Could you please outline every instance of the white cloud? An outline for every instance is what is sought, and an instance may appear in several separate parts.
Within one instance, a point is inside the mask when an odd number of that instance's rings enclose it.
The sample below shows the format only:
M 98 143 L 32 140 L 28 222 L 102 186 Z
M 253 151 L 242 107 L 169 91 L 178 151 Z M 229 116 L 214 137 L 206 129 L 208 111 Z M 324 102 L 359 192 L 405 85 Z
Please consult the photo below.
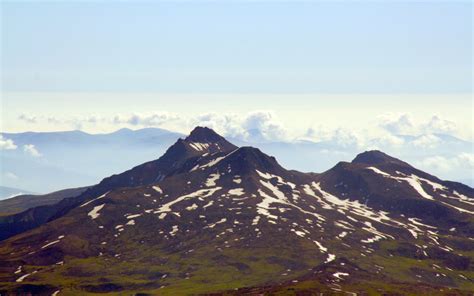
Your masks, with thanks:
M 338 144 L 340 146 L 344 147 L 353 146 L 360 147 L 365 146 L 366 140 L 364 136 L 362 134 L 349 129 L 343 128 L 339 128 L 337 129 L 336 129 L 331 138 L 331 140 Z
M 13 180 L 17 180 L 20 178 L 17 175 L 11 172 L 7 172 L 4 174 L 7 179 Z
M 24 121 L 28 123 L 37 123 L 38 121 L 38 117 L 32 115 L 26 114 L 20 114 L 20 116 L 18 118 L 19 120 Z
M 23 151 L 34 157 L 38 157 L 42 156 L 41 154 L 36 148 L 33 144 L 26 144 L 28 145 L 23 145 Z
M 209 127 L 215 130 L 219 133 L 225 136 L 253 142 L 272 141 L 285 141 L 289 140 L 288 133 L 286 129 L 277 118 L 276 114 L 271 111 L 262 110 L 264 111 L 255 111 L 239 115 L 230 113 L 226 114 L 208 113 L 199 115 L 190 119 L 187 125 L 191 128 L 196 125 Z
M 425 168 L 435 169 L 437 170 L 448 171 L 452 169 L 454 164 L 453 159 L 451 159 L 441 156 L 431 156 L 425 158 L 420 161 L 419 160 L 419 165 Z
M 181 119 L 177 114 L 166 112 L 154 112 L 152 113 L 143 114 L 139 113 L 135 113 L 130 115 L 116 115 L 113 119 L 113 124 L 126 124 L 134 126 L 155 127 L 160 126 L 165 123 L 176 120 Z M 96 118 L 88 120 L 97 120 Z
M 442 118 L 437 115 L 433 115 L 426 120 L 417 121 L 409 114 L 391 113 L 387 113 L 378 117 L 378 126 L 387 131 L 395 135 L 411 135 L 413 136 L 430 135 L 438 133 L 445 134 L 454 135 L 459 132 L 459 128 L 455 122 Z M 429 139 L 419 140 L 424 141 Z
M 261 110 L 244 113 L 205 113 L 186 117 L 182 115 L 165 111 L 152 111 L 145 113 L 114 114 L 107 116 L 97 114 L 64 118 L 56 117 L 21 115 L 22 120 L 38 123 L 45 122 L 53 126 L 67 126 L 82 130 L 94 130 L 101 129 L 104 133 L 123 127 L 137 128 L 148 127 L 160 127 L 174 131 L 187 132 L 197 125 L 210 127 L 225 136 L 251 142 L 280 141 L 291 141 L 295 139 L 306 139 L 317 142 L 326 141 L 345 149 L 352 147 L 360 150 L 372 148 L 383 149 L 391 148 L 398 149 L 402 147 L 409 148 L 439 148 L 443 146 L 443 138 L 436 136 L 435 133 L 443 133 L 455 136 L 458 129 L 455 123 L 435 115 L 423 120 L 416 120 L 408 113 L 389 113 L 379 116 L 372 125 L 357 129 L 352 126 L 328 126 L 311 127 L 305 132 L 303 127 L 299 130 L 289 130 L 272 110 Z M 412 141 L 401 136 L 408 135 L 418 137 Z
M 414 133 L 416 129 L 415 125 L 413 122 L 413 120 L 409 114 L 396 114 L 388 113 L 382 115 L 378 117 L 379 122 L 379 126 L 384 129 L 393 134 L 399 135 L 401 134 L 406 135 L 410 135 Z
M 47 124 L 51 126 L 63 126 L 79 130 L 92 129 L 107 127 L 110 129 L 117 126 L 138 127 L 158 127 L 171 122 L 181 119 L 180 115 L 168 112 L 150 112 L 146 113 L 139 113 L 119 114 L 108 116 L 103 116 L 95 114 L 84 116 L 72 116 L 68 117 L 54 116 L 33 116 L 22 114 L 17 118 L 30 124 Z
M 443 119 L 436 115 L 435 115 L 431 117 L 431 118 L 428 122 L 423 124 L 422 129 L 423 132 L 428 133 L 436 133 L 451 134 L 455 133 L 457 129 L 457 125 L 453 122 L 445 119 Z
M 434 148 L 438 146 L 441 142 L 442 140 L 438 137 L 432 134 L 427 134 L 419 137 L 418 137 L 411 142 L 415 147 L 426 148 Z
M 194 116 L 185 117 L 178 114 L 164 111 L 157 112 L 141 113 L 118 114 L 107 117 L 96 115 L 92 115 L 84 117 L 74 117 L 64 118 L 52 116 L 46 117 L 28 117 L 25 115 L 21 116 L 22 120 L 29 120 L 26 118 L 34 118 L 35 123 L 44 122 L 50 124 L 64 124 L 77 129 L 87 129 L 91 127 L 106 126 L 112 129 L 120 127 L 161 127 L 176 131 L 180 131 L 184 132 L 193 128 L 198 125 L 210 127 L 225 136 L 251 141 L 278 141 L 289 140 L 289 133 L 273 111 L 262 110 L 242 114 L 226 113 L 210 113 L 198 114 Z M 33 123 L 33 119 L 29 122 Z
M 31 124 L 41 124 L 46 123 L 49 125 L 54 126 L 67 125 L 76 129 L 82 129 L 84 123 L 95 123 L 90 120 L 90 116 L 84 117 L 76 117 L 72 116 L 72 117 L 63 118 L 59 116 L 43 116 L 39 115 L 37 116 L 25 114 L 22 114 L 17 118 L 21 121 Z
M 275 115 L 272 111 L 255 111 L 247 114 L 244 118 L 242 124 L 243 128 L 247 131 L 249 140 L 270 140 L 274 141 L 287 140 L 288 136 L 287 132 L 283 125 L 277 119 Z
M 360 147 L 366 150 L 385 150 L 388 148 L 392 149 L 395 148 L 401 148 L 406 143 L 404 139 L 400 137 L 387 132 L 383 132 L 376 135 L 366 135 L 367 139 L 365 141 L 366 145 L 360 145 Z
M 333 144 L 342 148 L 358 148 L 365 147 L 369 143 L 369 138 L 366 132 L 348 128 L 344 128 L 340 127 L 336 128 L 330 128 L 321 125 L 317 127 L 312 127 L 307 130 L 305 134 L 304 139 L 316 142 L 329 142 Z
M 451 171 L 460 169 L 464 169 L 473 170 L 474 168 L 474 153 L 462 153 L 458 155 L 450 157 L 438 156 L 440 155 L 427 157 L 417 163 L 422 167 L 436 170 L 445 171 Z
M 0 137 L 0 150 L 13 150 L 17 148 L 17 145 L 12 141 L 14 140 L 4 138 L 1 134 Z
M 204 113 L 189 119 L 188 124 L 187 122 L 188 129 L 191 129 L 195 126 L 204 126 L 208 127 L 225 136 L 230 137 L 241 139 L 246 139 L 247 135 L 241 124 L 241 120 L 238 115 L 230 113 L 231 114 Z
M 474 169 L 474 153 L 461 153 L 457 158 L 459 162 L 461 165 L 462 166 L 469 169 Z

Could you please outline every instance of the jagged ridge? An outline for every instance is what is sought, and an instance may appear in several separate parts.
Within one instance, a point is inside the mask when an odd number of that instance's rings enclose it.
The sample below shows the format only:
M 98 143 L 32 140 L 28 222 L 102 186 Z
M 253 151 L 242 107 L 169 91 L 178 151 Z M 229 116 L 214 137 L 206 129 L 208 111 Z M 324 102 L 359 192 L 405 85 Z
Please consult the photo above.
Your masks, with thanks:
M 98 195 L 90 196 L 42 227 L 11 238 L 0 244 L 0 276 L 5 290 L 25 289 L 25 282 L 51 293 L 59 289 L 70 293 L 118 291 L 180 294 L 222 291 L 222 281 L 231 283 L 226 289 L 282 282 L 295 279 L 320 282 L 329 291 L 342 288 L 350 292 L 364 293 L 364 282 L 374 285 L 384 282 L 386 291 L 399 293 L 408 287 L 417 287 L 420 280 L 431 292 L 447 286 L 466 292 L 473 284 L 467 280 L 471 271 L 471 255 L 466 247 L 473 232 L 473 192 L 470 187 L 456 188 L 380 152 L 367 152 L 352 163 L 341 163 L 332 169 L 318 175 L 289 171 L 280 166 L 276 160 L 257 149 L 249 147 L 237 148 L 207 129 L 198 128 L 195 134 L 177 142 L 157 162 L 167 165 L 158 172 L 167 171 L 165 178 L 148 182 L 147 169 L 133 169 L 124 176 L 138 179 L 138 186 L 122 186 L 121 182 Z M 421 211 L 414 211 L 412 207 L 395 207 L 408 200 L 417 203 Z M 113 266 L 107 270 L 94 268 L 102 265 Z M 187 282 L 194 290 L 186 290 Z M 84 277 L 91 284 L 83 285 Z M 64 287 L 63 282 L 74 283 Z M 401 281 L 404 288 L 397 289 Z

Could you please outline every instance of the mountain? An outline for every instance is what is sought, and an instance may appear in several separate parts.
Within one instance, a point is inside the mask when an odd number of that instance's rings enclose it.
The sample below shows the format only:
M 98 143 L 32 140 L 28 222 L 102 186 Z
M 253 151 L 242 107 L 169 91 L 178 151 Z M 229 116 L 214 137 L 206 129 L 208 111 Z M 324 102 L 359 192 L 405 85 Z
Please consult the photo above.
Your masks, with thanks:
M 110 176 L 102 180 L 99 184 L 89 187 L 86 191 L 79 195 L 66 198 L 55 204 L 46 204 L 38 207 L 30 208 L 23 212 L 8 216 L 0 217 L 0 240 L 4 239 L 39 226 L 66 213 L 83 201 L 88 199 L 92 196 L 98 196 L 107 192 L 115 188 L 132 187 L 149 184 L 162 180 L 166 177 L 180 171 L 189 159 L 192 161 L 201 156 L 205 156 L 211 153 L 216 154 L 223 154 L 238 148 L 208 128 L 197 127 L 186 139 L 180 139 L 167 150 L 163 156 L 156 160 L 142 164 L 120 174 Z M 212 142 L 207 141 L 212 138 Z
M 474 289 L 474 238 L 474 189 L 463 184 L 441 180 L 402 161 L 378 151 L 368 151 L 358 155 L 352 162 L 341 162 L 321 174 L 305 173 L 286 169 L 274 158 L 253 147 L 236 147 L 210 129 L 197 127 L 187 138 L 176 141 L 160 158 L 107 178 L 78 196 L 41 209 L 51 214 L 29 229 L 3 240 L 0 244 L 0 293 L 31 293 L 36 295 L 87 294 L 99 293 L 152 295 L 215 294 L 290 294 L 309 295 L 322 294 L 469 295 Z M 37 213 L 39 209 L 29 209 L 30 213 Z
M 11 150 L 2 150 L 0 157 L 0 175 L 0 185 L 19 188 L 40 193 L 45 193 L 67 188 L 80 187 L 98 183 L 103 177 L 123 171 L 135 165 L 158 157 L 183 134 L 157 128 L 148 128 L 133 130 L 124 128 L 108 134 L 91 134 L 80 131 L 10 133 L 0 133 L 4 138 L 12 140 L 19 148 Z M 365 147 L 375 148 L 387 152 L 445 179 L 460 180 L 464 183 L 472 186 L 474 181 L 471 176 L 472 166 L 469 161 L 472 157 L 472 143 L 444 134 L 433 134 L 416 136 L 396 135 L 397 142 L 395 144 L 385 139 L 373 139 L 366 143 L 359 143 L 356 138 L 343 134 L 337 137 L 316 142 L 312 140 L 270 141 L 258 130 L 249 130 L 247 139 L 228 138 L 231 142 L 239 146 L 253 146 L 277 157 L 281 164 L 287 168 L 310 172 L 320 172 L 328 169 L 341 160 L 348 161 Z M 41 155 L 34 156 L 24 151 L 24 145 L 33 145 Z
M 360 143 L 354 138 L 346 137 L 342 135 L 338 138 L 317 141 L 305 139 L 284 142 L 278 141 L 265 141 L 251 136 L 246 142 L 239 139 L 231 139 L 231 141 L 239 146 L 253 146 L 277 157 L 284 167 L 310 172 L 319 172 L 327 170 L 341 160 L 349 161 L 363 149 L 376 149 L 381 150 L 413 164 L 442 178 L 461 181 L 473 187 L 474 181 L 472 174 L 472 149 L 473 145 L 472 141 L 466 141 L 444 134 L 432 134 L 417 136 L 395 135 L 398 142 L 393 143 L 384 139 L 377 138 L 369 141 Z
M 8 187 L 4 186 L 0 186 L 0 200 L 6 199 L 23 194 L 29 194 L 33 192 L 29 192 L 29 191 L 16 188 Z
M 20 195 L 0 201 L 0 216 L 6 216 L 16 214 L 32 208 L 44 205 L 49 205 L 54 204 L 66 198 L 73 197 L 78 195 L 84 192 L 88 187 L 82 187 L 76 188 L 62 190 L 43 195 L 34 195 L 30 194 Z

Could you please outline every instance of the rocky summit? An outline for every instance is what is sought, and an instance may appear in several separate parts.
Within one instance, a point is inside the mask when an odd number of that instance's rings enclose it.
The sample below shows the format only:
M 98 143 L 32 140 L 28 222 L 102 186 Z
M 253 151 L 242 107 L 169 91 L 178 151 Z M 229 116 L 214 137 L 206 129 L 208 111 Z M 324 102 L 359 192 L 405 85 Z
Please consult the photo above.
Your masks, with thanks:
M 444 181 L 380 151 L 368 151 L 357 155 L 352 162 L 341 162 L 324 173 L 305 173 L 285 169 L 274 158 L 255 148 L 235 146 L 209 128 L 196 127 L 186 139 L 179 140 L 160 158 L 107 178 L 76 196 L 63 199 L 59 203 L 32 208 L 0 219 L 0 295 L 75 295 L 96 294 L 119 295 L 186 295 L 191 294 L 240 295 L 472 295 L 474 288 L 474 189 L 460 183 Z

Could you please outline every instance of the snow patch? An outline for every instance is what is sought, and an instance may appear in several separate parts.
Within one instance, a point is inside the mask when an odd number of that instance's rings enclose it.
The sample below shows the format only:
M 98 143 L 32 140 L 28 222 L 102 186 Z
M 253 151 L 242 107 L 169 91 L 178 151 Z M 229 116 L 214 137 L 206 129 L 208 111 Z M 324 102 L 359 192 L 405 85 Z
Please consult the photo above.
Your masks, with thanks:
M 348 232 L 345 231 L 341 232 L 338 236 L 339 238 L 343 238 L 348 234 L 346 233 Z
M 128 219 L 133 219 L 141 216 L 144 214 L 133 214 L 135 215 L 129 215 L 125 217 Z
M 171 231 L 168 233 L 172 236 L 174 236 L 178 231 L 179 230 L 177 225 L 173 225 L 175 226 L 172 226 L 172 231 Z
M 224 223 L 228 220 L 226 218 L 222 218 L 222 219 L 214 223 L 210 224 L 207 226 L 205 227 L 209 228 L 213 228 L 217 225 L 223 223 Z
M 333 274 L 333 276 L 339 279 L 342 279 L 341 276 L 349 276 L 349 273 L 339 272 L 337 272 Z
M 199 166 L 198 165 L 192 168 L 191 171 L 191 172 L 194 171 L 198 169 L 203 169 L 209 167 L 211 167 L 215 165 L 225 158 L 227 156 L 221 156 L 223 157 L 218 157 L 212 160 L 206 164 Z
M 190 142 L 189 145 L 194 149 L 198 151 L 204 151 L 208 149 L 210 145 L 209 144 L 209 143 L 192 142 Z
M 328 254 L 328 256 L 325 262 L 326 263 L 328 263 L 335 260 L 336 258 L 337 257 L 333 254 Z
M 81 207 L 83 207 L 97 200 L 104 198 L 104 197 L 111 191 L 107 192 L 104 194 L 96 198 L 85 203 L 80 206 Z
M 33 271 L 32 273 L 26 274 L 17 279 L 16 282 L 22 282 L 29 276 L 33 274 L 37 273 L 37 271 Z
M 88 214 L 88 216 L 90 216 L 93 220 L 99 217 L 100 215 L 99 211 L 106 205 L 104 204 L 100 204 L 102 205 L 99 205 L 93 208 Z
M 208 197 L 212 195 L 217 191 L 223 188 L 219 187 L 214 187 L 216 188 L 205 189 L 201 189 L 189 194 L 181 196 L 172 201 L 165 204 L 161 206 L 158 210 L 153 213 L 156 213 L 171 212 L 171 206 L 184 200 L 199 197 L 203 198 Z
M 219 173 L 213 173 L 215 174 L 210 174 L 208 178 L 205 183 L 205 184 L 207 187 L 211 187 L 216 185 L 216 181 L 218 180 L 220 176 Z
M 190 206 L 186 207 L 186 211 L 187 210 L 189 211 L 194 210 L 198 208 L 197 204 L 194 203 Z
M 162 189 L 158 186 L 152 186 L 153 189 L 160 194 L 164 194 L 163 193 Z
M 44 249 L 52 245 L 56 244 L 60 242 L 60 239 L 53 241 L 41 247 L 41 249 Z
M 242 188 L 234 188 L 236 189 L 231 189 L 228 191 L 229 195 L 240 196 L 245 194 L 244 189 Z

